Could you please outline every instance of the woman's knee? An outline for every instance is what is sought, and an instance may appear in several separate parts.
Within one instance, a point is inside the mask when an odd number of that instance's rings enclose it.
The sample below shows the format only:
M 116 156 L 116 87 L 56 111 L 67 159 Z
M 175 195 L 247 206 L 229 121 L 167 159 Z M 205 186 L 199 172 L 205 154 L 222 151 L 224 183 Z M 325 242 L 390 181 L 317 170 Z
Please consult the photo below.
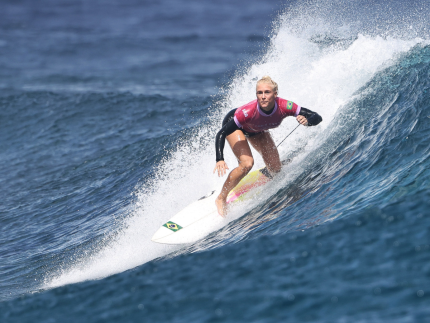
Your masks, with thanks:
M 239 162 L 239 166 L 241 167 L 243 172 L 248 173 L 252 168 L 254 164 L 254 159 L 252 157 L 248 157 L 246 158 L 241 158 Z

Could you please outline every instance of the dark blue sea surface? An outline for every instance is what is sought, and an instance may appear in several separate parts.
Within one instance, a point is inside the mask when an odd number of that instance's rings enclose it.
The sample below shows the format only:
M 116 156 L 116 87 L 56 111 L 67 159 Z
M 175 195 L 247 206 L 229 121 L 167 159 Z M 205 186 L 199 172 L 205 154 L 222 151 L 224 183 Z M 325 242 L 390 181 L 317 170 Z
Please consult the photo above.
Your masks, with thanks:
M 430 30 L 430 3 L 426 1 L 353 1 L 346 3 L 331 1 L 158 1 L 5 1 L 0 4 L 0 322 L 268 322 L 430 322 Z M 282 157 L 291 159 L 279 176 L 251 200 L 231 210 L 222 227 L 192 245 L 173 246 L 158 244 L 150 240 L 156 229 L 183 208 L 224 181 L 211 173 L 215 164 L 214 137 L 226 112 L 254 99 L 256 79 L 270 74 L 279 83 L 279 95 L 320 113 L 324 121 L 315 128 L 299 128 L 278 148 Z M 291 117 L 271 133 L 279 143 L 298 123 Z M 232 170 L 236 162 L 229 147 L 225 148 L 226 161 Z M 256 168 L 264 164 L 255 152 Z

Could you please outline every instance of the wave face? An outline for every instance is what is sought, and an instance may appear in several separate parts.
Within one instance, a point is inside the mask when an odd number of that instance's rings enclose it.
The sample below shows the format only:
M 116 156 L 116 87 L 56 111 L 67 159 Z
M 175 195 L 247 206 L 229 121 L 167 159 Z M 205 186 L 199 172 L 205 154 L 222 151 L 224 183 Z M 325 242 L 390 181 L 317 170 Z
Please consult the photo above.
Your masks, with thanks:
M 36 318 L 59 320 L 67 311 L 71 320 L 112 321 L 127 317 L 133 322 L 143 315 L 150 321 L 239 321 L 243 320 L 329 322 L 416 322 L 430 319 L 428 307 L 430 176 L 430 50 L 427 3 L 377 2 L 371 4 L 355 1 L 345 4 L 330 1 L 286 3 L 272 24 L 270 36 L 263 28 L 267 21 L 258 14 L 274 12 L 253 2 L 240 12 L 240 4 L 193 2 L 189 13 L 196 19 L 188 25 L 183 7 L 164 1 L 173 9 L 168 13 L 156 4 L 144 8 L 130 0 L 123 4 L 107 4 L 97 26 L 90 20 L 91 7 L 73 6 L 67 19 L 60 25 L 51 15 L 66 8 L 55 4 L 44 20 L 32 19 L 33 34 L 16 26 L 20 16 L 10 15 L 1 25 L 0 46 L 9 58 L 0 61 L 5 67 L 0 79 L 2 187 L 0 254 L 0 318 L 14 322 L 32 321 Z M 226 112 L 253 99 L 256 79 L 268 74 L 279 83 L 279 95 L 320 113 L 324 121 L 318 127 L 300 127 L 278 148 L 282 157 L 292 159 L 279 176 L 249 202 L 231 210 L 223 228 L 190 246 L 157 245 L 149 240 L 162 222 L 225 180 L 211 175 L 214 164 L 214 137 Z M 278 143 L 297 125 L 292 117 L 271 133 Z M 232 170 L 236 162 L 229 148 L 225 149 L 226 161 Z M 9 44 L 26 43 L 30 52 L 22 53 Z M 8 13 L 27 12 L 8 3 Z M 161 21 L 155 33 L 146 32 L 155 21 Z M 52 53 L 52 63 L 44 69 L 47 53 Z M 255 153 L 256 167 L 264 166 L 261 157 Z M 76 25 L 75 15 L 83 17 L 83 25 Z M 226 23 L 215 28 L 217 22 L 222 16 Z M 112 64 L 120 56 L 117 69 Z M 244 21 L 254 21 L 252 28 Z M 99 62 L 94 57 L 105 54 Z M 66 64 L 71 59 L 75 69 Z

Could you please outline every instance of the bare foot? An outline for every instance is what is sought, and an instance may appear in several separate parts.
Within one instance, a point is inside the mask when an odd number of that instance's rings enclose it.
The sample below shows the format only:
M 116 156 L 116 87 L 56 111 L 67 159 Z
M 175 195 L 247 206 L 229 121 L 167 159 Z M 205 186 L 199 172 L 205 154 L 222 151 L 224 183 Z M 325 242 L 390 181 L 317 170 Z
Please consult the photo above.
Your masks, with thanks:
M 218 197 L 217 198 L 215 201 L 215 202 L 219 215 L 223 217 L 227 214 L 227 204 L 225 200 L 225 199 Z

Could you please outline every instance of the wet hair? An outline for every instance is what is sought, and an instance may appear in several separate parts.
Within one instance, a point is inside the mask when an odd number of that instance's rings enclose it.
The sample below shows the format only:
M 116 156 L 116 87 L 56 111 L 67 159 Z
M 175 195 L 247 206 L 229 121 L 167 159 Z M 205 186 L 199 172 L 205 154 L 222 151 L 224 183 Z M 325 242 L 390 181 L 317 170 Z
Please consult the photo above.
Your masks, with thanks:
M 274 81 L 272 80 L 270 76 L 264 76 L 259 80 L 257 82 L 257 87 L 260 83 L 264 83 L 269 84 L 273 86 L 273 90 L 274 92 L 278 92 L 278 84 Z

